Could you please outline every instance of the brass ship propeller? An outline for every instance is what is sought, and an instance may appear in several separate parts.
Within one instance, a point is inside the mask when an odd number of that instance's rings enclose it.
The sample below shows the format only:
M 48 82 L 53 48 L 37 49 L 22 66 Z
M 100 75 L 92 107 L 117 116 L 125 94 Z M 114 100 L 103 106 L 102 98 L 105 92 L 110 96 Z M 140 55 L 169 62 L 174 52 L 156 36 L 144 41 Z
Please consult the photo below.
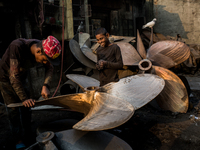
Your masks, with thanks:
M 158 104 L 162 109 L 167 110 L 174 112 L 186 113 L 188 109 L 188 105 L 189 101 L 188 98 L 188 94 L 185 86 L 181 79 L 178 76 L 168 69 L 169 68 L 173 67 L 183 62 L 189 58 L 190 54 L 190 49 L 185 43 L 177 41 L 169 40 L 161 41 L 154 44 L 149 48 L 146 52 L 140 36 L 138 31 L 137 33 L 137 50 L 143 60 L 139 63 L 139 67 L 142 67 L 142 65 L 146 65 L 147 61 L 148 62 L 152 63 L 151 72 L 152 73 L 157 75 L 165 80 L 165 86 L 161 93 L 156 97 L 156 100 Z
M 84 92 L 59 96 L 43 100 L 36 101 L 36 105 L 51 105 L 70 108 L 72 110 L 86 114 L 84 115 L 86 116 L 72 127 L 75 129 L 86 131 L 93 131 L 110 129 L 121 125 L 130 119 L 134 113 L 135 110 L 143 106 L 149 102 L 157 96 L 161 92 L 164 87 L 164 80 L 156 75 L 146 74 L 142 74 L 128 77 L 122 79 L 118 82 L 114 83 L 114 82 L 108 84 L 101 87 L 99 87 L 99 81 L 89 77 L 83 75 L 69 74 L 67 77 L 78 84 Z M 8 107 L 17 107 L 22 106 L 22 103 L 9 104 Z

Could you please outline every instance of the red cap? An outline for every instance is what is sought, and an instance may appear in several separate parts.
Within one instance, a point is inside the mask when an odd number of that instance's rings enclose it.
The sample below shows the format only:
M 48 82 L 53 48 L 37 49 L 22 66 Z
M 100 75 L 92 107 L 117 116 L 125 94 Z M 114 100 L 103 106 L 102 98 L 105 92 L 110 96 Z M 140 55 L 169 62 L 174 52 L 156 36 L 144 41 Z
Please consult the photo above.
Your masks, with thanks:
M 61 53 L 61 47 L 60 43 L 56 38 L 52 36 L 48 36 L 47 39 L 43 40 L 42 43 L 44 51 L 47 57 L 51 64 L 52 63 L 54 65 L 59 65 L 60 63 L 59 57 L 58 57 Z

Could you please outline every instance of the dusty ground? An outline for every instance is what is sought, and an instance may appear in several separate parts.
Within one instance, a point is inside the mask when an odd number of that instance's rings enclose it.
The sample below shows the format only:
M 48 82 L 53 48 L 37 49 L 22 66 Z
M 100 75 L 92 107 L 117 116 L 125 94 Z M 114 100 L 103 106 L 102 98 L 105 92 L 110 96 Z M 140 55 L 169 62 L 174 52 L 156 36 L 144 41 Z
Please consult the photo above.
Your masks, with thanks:
M 135 150 L 200 150 L 200 121 L 194 121 L 189 119 L 189 115 L 195 115 L 196 117 L 200 117 L 200 113 L 199 109 L 200 103 L 200 90 L 192 90 L 190 96 L 190 108 L 186 114 L 175 114 L 168 111 L 164 111 L 153 108 L 150 104 L 148 104 L 135 112 L 134 116 L 126 123 L 121 126 L 111 130 L 106 131 L 119 137 L 125 141 Z M 82 114 L 74 112 L 70 112 L 66 110 L 49 110 L 34 110 L 32 114 L 32 129 L 35 134 L 37 127 L 49 122 L 58 120 L 63 119 L 76 119 L 80 120 L 83 116 Z M 0 118 L 0 150 L 11 150 L 15 148 L 13 148 L 12 137 L 11 133 L 9 129 L 7 117 L 5 112 L 5 108 L 1 105 Z M 33 139 L 32 143 L 36 142 Z

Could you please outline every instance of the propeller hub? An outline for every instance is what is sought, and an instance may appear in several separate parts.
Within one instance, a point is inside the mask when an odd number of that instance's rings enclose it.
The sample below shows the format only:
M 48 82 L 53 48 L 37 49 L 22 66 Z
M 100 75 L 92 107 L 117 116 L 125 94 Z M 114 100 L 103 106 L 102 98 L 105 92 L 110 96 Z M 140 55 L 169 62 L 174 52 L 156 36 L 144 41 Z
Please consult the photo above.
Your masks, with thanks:
M 86 86 L 85 91 L 96 91 L 100 88 L 96 86 L 89 86 L 91 87 L 87 87 Z
M 46 142 L 51 140 L 54 136 L 54 132 L 50 131 L 46 131 L 48 132 L 44 132 L 40 134 L 36 137 L 36 141 L 40 143 L 46 143 Z
M 85 91 L 87 95 L 87 102 L 91 104 L 94 99 L 94 96 L 95 92 L 100 88 L 96 86 L 91 86 L 89 87 L 84 88 Z
M 140 61 L 138 65 L 139 69 L 143 71 L 147 71 L 147 70 L 151 69 L 152 65 L 151 61 L 147 59 L 144 59 Z

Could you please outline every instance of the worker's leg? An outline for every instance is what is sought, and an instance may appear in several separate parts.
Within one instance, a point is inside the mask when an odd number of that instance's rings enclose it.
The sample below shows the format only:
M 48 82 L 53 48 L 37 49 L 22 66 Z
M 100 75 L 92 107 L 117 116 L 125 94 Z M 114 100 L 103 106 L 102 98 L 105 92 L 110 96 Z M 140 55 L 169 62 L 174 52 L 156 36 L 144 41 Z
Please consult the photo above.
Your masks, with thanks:
M 12 133 L 13 137 L 16 142 L 17 143 L 22 140 L 23 134 L 21 123 L 20 115 L 20 111 L 19 107 L 15 107 L 17 108 L 7 108 L 8 117 L 10 122 L 10 126 Z
M 30 139 L 28 138 L 32 136 L 31 129 L 31 108 L 24 107 L 20 107 L 20 114 L 22 127 L 24 135 L 23 134 L 24 139 L 22 140 L 28 142 L 26 141 Z
M 30 126 L 31 122 L 30 123 L 31 117 L 30 118 L 31 114 L 30 108 L 20 107 L 12 108 L 8 108 L 7 106 L 7 111 L 10 123 L 11 130 L 14 138 L 16 141 L 16 143 L 21 140 L 22 140 L 22 138 L 25 134 L 24 130 L 25 131 L 30 130 L 30 127 L 27 126 Z M 0 88 L 4 101 L 5 104 L 7 105 L 11 103 L 14 103 L 21 102 L 17 95 L 16 94 L 14 90 L 9 82 L 0 82 Z

